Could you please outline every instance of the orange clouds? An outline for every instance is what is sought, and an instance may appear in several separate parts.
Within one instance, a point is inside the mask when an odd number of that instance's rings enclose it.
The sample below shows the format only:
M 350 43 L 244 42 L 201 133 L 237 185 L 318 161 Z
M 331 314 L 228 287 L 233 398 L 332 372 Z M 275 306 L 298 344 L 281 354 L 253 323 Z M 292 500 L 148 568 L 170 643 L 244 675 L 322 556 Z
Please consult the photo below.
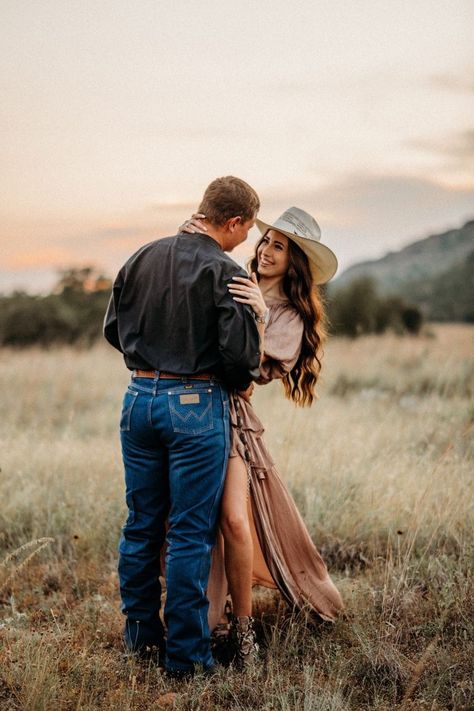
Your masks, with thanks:
M 14 254 L 11 258 L 6 260 L 6 265 L 9 269 L 16 270 L 21 270 L 30 268 L 49 267 L 59 267 L 70 262 L 72 258 L 71 250 L 64 248 L 38 248 L 30 251 Z

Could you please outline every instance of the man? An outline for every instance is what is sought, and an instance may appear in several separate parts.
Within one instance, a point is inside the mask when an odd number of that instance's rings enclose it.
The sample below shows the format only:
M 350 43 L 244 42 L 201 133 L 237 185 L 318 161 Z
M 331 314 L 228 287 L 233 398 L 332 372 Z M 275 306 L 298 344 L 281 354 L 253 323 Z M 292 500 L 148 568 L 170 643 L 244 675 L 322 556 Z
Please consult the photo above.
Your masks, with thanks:
M 129 515 L 119 544 L 119 572 L 122 609 L 126 616 L 125 641 L 128 648 L 140 654 L 156 646 L 164 654 L 164 630 L 159 616 L 161 588 L 159 581 L 160 554 L 165 538 L 165 523 L 168 519 L 166 567 L 167 598 L 164 615 L 167 631 L 165 666 L 169 674 L 176 676 L 191 675 L 197 666 L 209 670 L 214 664 L 210 649 L 206 589 L 229 448 L 228 388 L 246 389 L 259 374 L 259 336 L 252 310 L 232 299 L 227 287 L 233 276 L 247 276 L 226 253 L 245 240 L 259 208 L 259 197 L 247 183 L 230 175 L 211 182 L 198 209 L 207 216 L 207 234 L 183 234 L 161 239 L 144 246 L 128 260 L 117 275 L 104 324 L 105 338 L 124 355 L 126 366 L 133 371 L 131 384 L 125 393 L 120 428 Z

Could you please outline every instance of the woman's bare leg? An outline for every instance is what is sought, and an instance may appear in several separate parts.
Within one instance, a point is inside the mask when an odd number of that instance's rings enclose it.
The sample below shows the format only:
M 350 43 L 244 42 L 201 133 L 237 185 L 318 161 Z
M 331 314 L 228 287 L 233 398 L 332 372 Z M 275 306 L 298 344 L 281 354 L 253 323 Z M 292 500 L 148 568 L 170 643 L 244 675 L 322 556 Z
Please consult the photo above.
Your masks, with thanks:
M 238 455 L 229 459 L 222 502 L 221 524 L 225 545 L 225 567 L 235 616 L 250 616 L 252 612 L 252 580 L 253 546 L 248 513 L 248 477 L 246 465 Z

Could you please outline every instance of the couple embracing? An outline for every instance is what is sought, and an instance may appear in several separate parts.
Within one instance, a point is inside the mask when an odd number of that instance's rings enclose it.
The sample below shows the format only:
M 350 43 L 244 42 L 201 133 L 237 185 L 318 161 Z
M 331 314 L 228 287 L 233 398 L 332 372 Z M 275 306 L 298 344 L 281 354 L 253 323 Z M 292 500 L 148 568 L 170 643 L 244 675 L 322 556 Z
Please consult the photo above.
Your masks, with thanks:
M 334 621 L 343 603 L 285 485 L 280 479 L 262 437 L 263 428 L 250 403 L 254 385 L 281 378 L 286 396 L 298 405 L 311 405 L 321 365 L 321 350 L 324 337 L 324 314 L 316 286 L 329 280 L 338 268 L 334 253 L 321 243 L 319 226 L 309 213 L 290 207 L 272 226 L 257 219 L 260 201 L 252 187 L 232 175 L 210 183 L 195 216 L 181 226 L 179 234 L 146 244 L 125 263 L 115 281 L 103 330 L 108 341 L 121 352 L 133 376 L 124 397 L 120 426 L 128 511 L 119 546 L 119 574 L 126 648 L 140 655 L 157 654 L 171 677 L 191 676 L 198 668 L 209 672 L 215 664 L 211 649 L 211 632 L 232 646 L 236 668 L 247 669 L 258 660 L 252 614 L 252 584 L 278 588 L 291 606 L 308 607 L 321 619 Z M 261 232 L 248 274 L 226 254 L 244 241 L 254 223 Z M 228 593 L 233 601 L 230 629 L 222 621 Z M 166 601 L 162 623 L 160 569 L 166 581 Z

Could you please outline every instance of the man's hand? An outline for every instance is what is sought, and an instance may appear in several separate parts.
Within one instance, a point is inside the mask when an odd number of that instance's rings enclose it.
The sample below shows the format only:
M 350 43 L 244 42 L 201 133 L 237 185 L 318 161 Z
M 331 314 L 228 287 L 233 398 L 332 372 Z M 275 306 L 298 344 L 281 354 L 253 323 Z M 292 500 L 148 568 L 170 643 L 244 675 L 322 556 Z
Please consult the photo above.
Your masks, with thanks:
M 249 402 L 255 387 L 254 383 L 252 382 L 247 389 L 242 391 L 238 391 L 238 394 L 244 399 L 248 402 Z

